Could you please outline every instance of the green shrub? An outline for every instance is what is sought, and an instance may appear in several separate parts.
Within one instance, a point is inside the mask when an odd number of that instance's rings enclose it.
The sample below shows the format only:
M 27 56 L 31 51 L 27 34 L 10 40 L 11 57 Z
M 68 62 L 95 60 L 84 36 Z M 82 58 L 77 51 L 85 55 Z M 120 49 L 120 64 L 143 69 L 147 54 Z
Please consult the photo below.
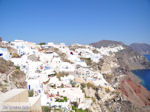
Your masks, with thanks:
M 85 83 L 81 83 L 81 87 L 82 89 L 86 87 L 86 84 Z
M 46 45 L 46 43 L 44 42 L 40 43 L 38 44 L 40 45 Z
M 67 102 L 68 100 L 68 98 L 66 97 L 64 97 L 64 101 Z
M 105 92 L 108 93 L 110 92 L 110 89 L 109 88 L 105 88 Z
M 68 100 L 68 98 L 67 97 L 63 97 L 63 99 L 56 99 L 56 102 L 67 102 Z
M 42 106 L 42 112 L 51 112 L 51 108 L 47 106 Z
M 12 53 L 12 58 L 19 58 L 20 56 L 20 55 L 16 53 Z
M 86 61 L 84 62 L 88 65 L 91 65 L 92 63 L 92 62 L 91 58 L 79 58 L 84 61 Z
M 20 67 L 18 66 L 16 66 L 16 69 L 20 70 Z
M 88 109 L 84 110 L 83 109 L 79 109 L 75 106 L 72 106 L 72 110 L 74 110 L 76 112 L 89 112 L 89 110 Z
M 97 89 L 95 88 L 97 88 L 93 83 L 89 82 L 87 84 L 88 89 L 89 88 Z
M 92 101 L 95 102 L 96 102 L 96 98 L 92 97 Z
M 34 91 L 33 90 L 29 90 L 28 92 L 28 96 L 31 97 L 33 97 L 34 93 Z

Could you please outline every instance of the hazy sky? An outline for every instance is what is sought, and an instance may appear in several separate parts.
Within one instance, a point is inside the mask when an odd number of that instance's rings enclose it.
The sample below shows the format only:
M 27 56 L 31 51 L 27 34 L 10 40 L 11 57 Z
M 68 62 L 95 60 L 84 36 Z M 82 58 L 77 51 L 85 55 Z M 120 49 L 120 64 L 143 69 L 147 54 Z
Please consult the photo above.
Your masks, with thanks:
M 97 41 L 105 39 L 110 40 L 117 40 L 122 41 L 128 44 L 134 42 L 143 42 L 150 43 L 150 0 L 0 0 L 0 36 L 4 38 L 5 40 L 9 41 L 17 39 L 21 39 L 29 41 L 40 42 L 49 42 L 49 41 L 58 43 L 63 42 L 67 44 L 76 43 L 82 43 L 86 44 Z

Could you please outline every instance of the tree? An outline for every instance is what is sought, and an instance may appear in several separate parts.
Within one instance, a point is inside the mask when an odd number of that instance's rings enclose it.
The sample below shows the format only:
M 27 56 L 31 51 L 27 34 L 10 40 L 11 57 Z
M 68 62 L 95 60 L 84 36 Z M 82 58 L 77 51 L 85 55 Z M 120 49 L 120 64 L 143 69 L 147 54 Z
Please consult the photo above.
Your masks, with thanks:
M 38 44 L 40 45 L 46 45 L 46 43 L 44 42 L 40 43 Z

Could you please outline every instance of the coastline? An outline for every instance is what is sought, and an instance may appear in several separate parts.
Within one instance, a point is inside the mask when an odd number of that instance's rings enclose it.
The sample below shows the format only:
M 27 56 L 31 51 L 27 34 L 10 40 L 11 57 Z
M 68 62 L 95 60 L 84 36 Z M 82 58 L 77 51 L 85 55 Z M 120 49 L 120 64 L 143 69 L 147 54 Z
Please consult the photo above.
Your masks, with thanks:
M 150 91 L 150 84 L 149 83 L 150 77 L 149 73 L 150 75 L 150 69 L 144 69 L 142 70 L 134 70 L 133 73 L 142 81 L 140 83 L 147 89 Z

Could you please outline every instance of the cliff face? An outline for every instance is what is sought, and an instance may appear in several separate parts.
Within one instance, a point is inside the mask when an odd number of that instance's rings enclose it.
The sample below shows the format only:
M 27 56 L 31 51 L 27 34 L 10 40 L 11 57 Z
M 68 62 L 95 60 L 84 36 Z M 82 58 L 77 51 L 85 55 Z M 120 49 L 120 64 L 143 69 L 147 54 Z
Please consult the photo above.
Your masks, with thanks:
M 138 106 L 141 107 L 150 105 L 150 92 L 145 89 L 147 88 L 145 88 L 140 84 L 135 81 L 131 78 L 128 78 L 124 80 L 121 82 L 121 91 L 124 93 L 125 97 Z
M 150 54 L 150 45 L 149 44 L 141 43 L 134 43 L 130 45 L 131 48 L 137 52 L 143 55 L 148 54 Z
M 111 107 L 110 109 L 113 111 L 117 111 L 117 107 L 119 107 L 121 112 L 149 112 L 150 110 L 146 106 L 150 105 L 150 92 L 140 84 L 140 79 L 133 74 L 131 70 L 140 69 L 145 69 L 150 68 L 150 64 L 148 60 L 143 56 L 135 51 L 131 48 L 119 42 L 120 43 L 112 41 L 102 41 L 95 44 L 96 43 L 91 44 L 95 47 L 105 47 L 118 45 L 118 44 L 123 46 L 125 48 L 124 49 L 116 53 L 109 56 L 104 57 L 104 59 L 99 62 L 99 68 L 102 73 L 104 73 L 104 78 L 117 90 L 121 92 L 121 94 L 120 94 L 109 101 L 110 102 L 106 101 L 105 104 L 109 103 L 108 104 L 108 107 L 112 106 Z
M 20 71 L 19 67 L 14 66 L 14 65 L 11 61 L 7 61 L 2 58 L 0 58 L 0 91 L 2 92 L 6 92 L 11 89 L 16 88 L 26 88 L 25 75 L 22 71 Z
M 126 49 L 121 50 L 121 51 L 116 53 L 114 58 L 116 58 L 119 62 L 119 63 L 121 66 L 126 65 L 127 65 L 130 70 L 139 69 L 143 69 L 150 68 L 150 64 L 148 60 L 136 50 L 133 49 L 133 47 L 128 46 L 124 44 L 121 42 L 107 40 L 103 40 L 95 43 L 92 43 L 91 45 L 98 48 L 111 46 L 115 46 L 120 45 L 124 47 Z
M 122 51 L 117 53 L 116 56 L 117 59 L 119 59 L 120 64 L 123 63 L 128 66 L 128 67 L 130 70 L 139 69 L 146 69 L 150 68 L 150 64 L 148 60 L 143 56 L 133 50 L 129 47 L 125 47 L 127 48 L 123 50 Z

